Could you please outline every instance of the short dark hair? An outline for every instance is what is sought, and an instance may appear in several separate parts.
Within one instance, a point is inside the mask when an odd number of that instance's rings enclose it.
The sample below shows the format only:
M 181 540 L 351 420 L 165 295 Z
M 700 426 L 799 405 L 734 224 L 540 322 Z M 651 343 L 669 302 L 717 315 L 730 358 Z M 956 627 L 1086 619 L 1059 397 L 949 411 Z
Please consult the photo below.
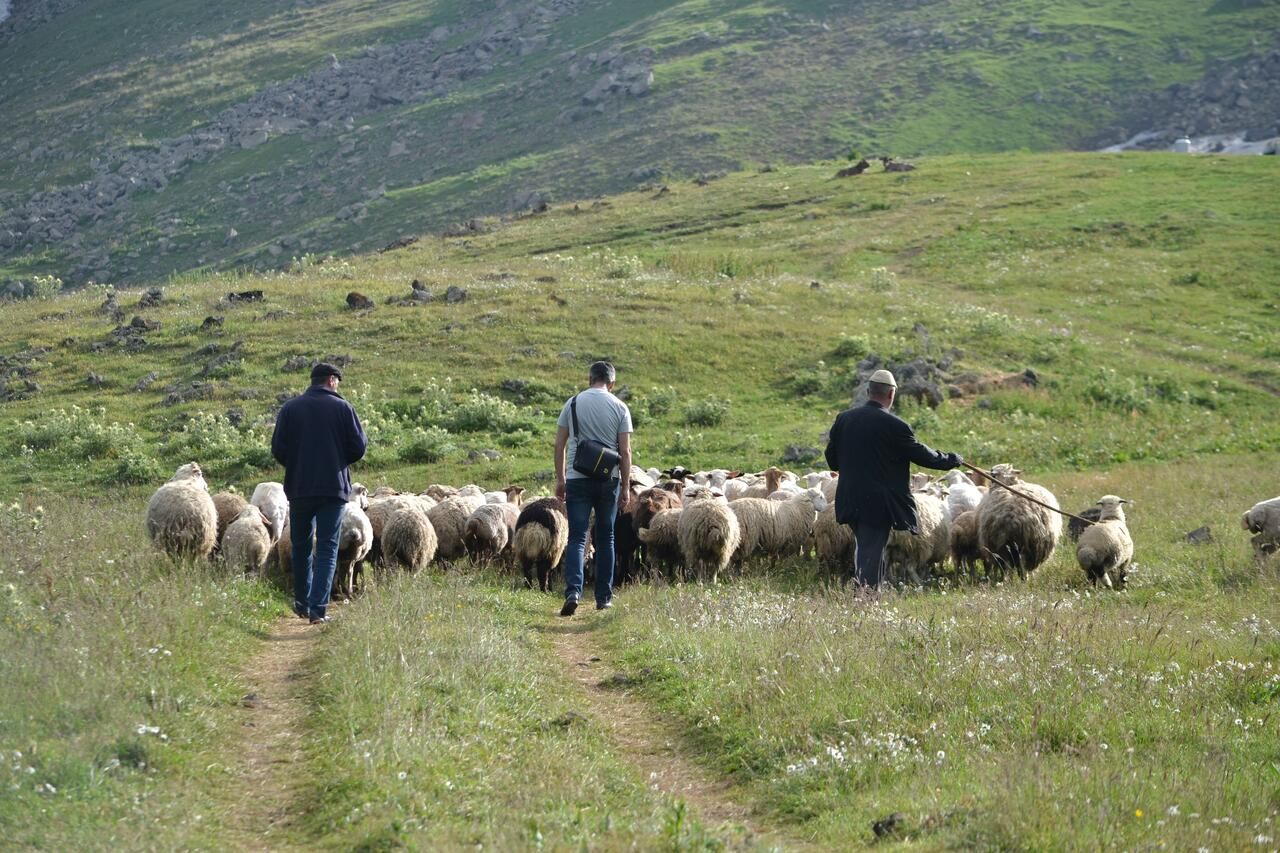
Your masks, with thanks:
M 590 365 L 589 372 L 589 378 L 592 383 L 600 382 L 611 383 L 616 382 L 616 371 L 613 365 L 606 361 L 596 361 Z
M 874 397 L 884 397 L 888 396 L 896 390 L 894 386 L 886 383 L 872 382 L 868 382 L 868 395 Z

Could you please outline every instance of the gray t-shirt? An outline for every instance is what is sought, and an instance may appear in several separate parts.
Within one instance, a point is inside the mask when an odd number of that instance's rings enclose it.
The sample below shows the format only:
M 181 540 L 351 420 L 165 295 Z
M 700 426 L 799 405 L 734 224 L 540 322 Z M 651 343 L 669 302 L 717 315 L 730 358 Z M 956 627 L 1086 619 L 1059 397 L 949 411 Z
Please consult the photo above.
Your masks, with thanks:
M 578 424 L 581 430 L 581 437 L 593 439 L 613 449 L 618 451 L 618 435 L 622 433 L 633 433 L 633 426 L 630 412 L 626 404 L 604 388 L 589 388 L 577 395 L 576 409 Z M 574 431 L 570 407 L 573 398 L 564 405 L 558 420 L 558 426 L 567 428 L 569 432 L 566 466 L 566 479 L 582 478 L 586 476 L 572 469 L 579 435 Z

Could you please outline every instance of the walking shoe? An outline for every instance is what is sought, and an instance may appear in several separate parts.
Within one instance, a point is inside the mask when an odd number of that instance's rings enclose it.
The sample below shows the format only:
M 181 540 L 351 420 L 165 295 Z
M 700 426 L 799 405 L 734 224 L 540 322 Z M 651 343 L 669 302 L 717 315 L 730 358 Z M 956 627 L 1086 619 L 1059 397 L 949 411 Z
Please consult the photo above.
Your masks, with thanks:
M 327 623 L 331 621 L 331 618 L 326 615 L 324 616 L 311 616 L 309 620 L 310 624 L 314 624 Z
M 305 619 L 309 618 L 306 608 L 296 601 L 293 606 L 293 612 L 300 618 Z
M 578 604 L 578 600 L 574 598 L 566 598 L 566 599 L 559 615 L 563 617 L 573 616 L 576 611 Z
M 596 602 L 596 610 L 604 610 L 611 609 L 613 605 L 611 597 L 610 599 L 606 600 L 603 602 Z

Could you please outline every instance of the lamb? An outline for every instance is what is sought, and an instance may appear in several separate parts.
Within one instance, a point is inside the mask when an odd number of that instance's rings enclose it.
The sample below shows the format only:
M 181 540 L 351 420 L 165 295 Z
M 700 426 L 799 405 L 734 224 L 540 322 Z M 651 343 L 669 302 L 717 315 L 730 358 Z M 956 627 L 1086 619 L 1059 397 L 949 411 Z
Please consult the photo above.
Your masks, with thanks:
M 850 572 L 853 565 L 855 553 L 855 537 L 851 527 L 836 520 L 834 504 L 830 504 L 819 513 L 813 525 L 812 537 L 815 555 L 820 565 L 834 575 L 840 575 Z
M 185 559 L 205 558 L 209 556 L 217 541 L 217 512 L 199 464 L 191 462 L 180 466 L 171 479 L 153 494 L 146 509 L 145 524 L 148 535 L 152 542 L 168 555 Z
M 256 486 L 250 499 L 249 503 L 259 508 L 268 519 L 271 537 L 273 542 L 279 539 L 283 531 L 288 515 L 289 502 L 285 495 L 283 485 L 277 482 L 263 482 Z
M 1256 558 L 1262 559 L 1280 549 L 1280 496 L 1259 502 L 1242 515 L 1241 523 L 1244 530 L 1255 534 L 1251 539 Z
M 885 552 L 885 561 L 890 580 L 901 581 L 904 573 L 913 585 L 920 586 L 926 580 L 929 567 L 944 561 L 948 555 L 949 527 L 946 515 L 945 505 L 941 499 L 926 491 L 917 491 L 912 494 L 916 507 L 918 533 L 902 530 L 891 530 Z
M 463 538 L 468 517 L 485 502 L 483 493 L 463 495 L 459 494 L 447 497 L 430 510 L 427 514 L 436 533 L 438 543 L 436 558 L 442 561 L 452 561 L 466 555 L 466 547 Z
M 816 514 L 826 509 L 827 503 L 819 488 L 808 488 L 783 501 L 754 498 L 744 498 L 729 504 L 740 525 L 740 538 L 736 560 L 740 563 L 748 559 L 757 551 L 762 551 L 775 560 L 779 557 L 793 557 L 805 553 Z
M 647 561 L 654 569 L 676 568 L 680 565 L 682 558 L 679 539 L 679 523 L 683 507 L 677 507 L 660 510 L 652 516 L 646 527 L 637 530 L 638 539 L 645 545 Z
M 484 565 L 499 557 L 508 550 L 513 540 L 520 509 L 517 504 L 509 502 L 487 503 L 477 508 L 466 520 L 463 536 L 465 550 L 473 562 Z
M 741 532 L 737 517 L 730 509 L 728 503 L 709 489 L 699 491 L 692 498 L 686 490 L 686 499 L 678 524 L 678 539 L 686 568 L 696 573 L 701 580 L 709 572 L 711 582 L 715 584 L 719 573 L 727 567 L 737 548 Z
M 544 592 L 548 591 L 551 574 L 559 564 L 567 546 L 568 532 L 567 514 L 564 502 L 558 498 L 548 497 L 532 501 L 523 507 L 517 520 L 512 550 L 525 578 L 526 586 L 531 588 L 534 569 L 538 572 L 539 589 Z
M 1077 559 L 1094 588 L 1101 579 L 1109 589 L 1122 589 L 1126 582 L 1127 570 L 1133 558 L 1134 548 L 1121 505 L 1129 502 L 1114 495 L 1105 495 L 1098 502 L 1100 513 L 1099 521 L 1082 532 L 1078 541 L 1076 553 Z
M 962 514 L 976 509 L 981 500 L 983 493 L 973 482 L 969 477 L 959 470 L 950 470 L 944 476 L 944 481 L 947 485 L 947 494 L 946 499 L 948 518 L 953 521 Z
M 1004 463 L 992 467 L 991 475 L 1009 488 L 994 483 L 977 508 L 980 547 L 988 572 L 997 571 L 1001 577 L 1008 568 L 1015 568 L 1022 579 L 1051 556 L 1062 534 L 1062 521 L 1058 512 L 1042 507 L 1014 494 L 1009 489 L 1033 497 L 1056 509 L 1060 506 L 1054 494 L 1036 484 L 1023 482 L 1019 479 L 1020 471 Z
M 215 540 L 219 544 L 215 546 L 215 550 L 219 547 L 226 529 L 249 504 L 243 496 L 234 492 L 227 491 L 213 494 L 212 498 L 217 515 L 217 530 Z
M 630 517 L 619 514 L 619 524 L 625 522 L 630 527 L 615 527 L 615 548 L 617 552 L 617 576 L 619 584 L 629 581 L 634 573 L 635 552 L 646 540 L 639 535 L 641 531 L 648 528 L 653 518 L 661 511 L 681 507 L 683 502 L 683 483 L 674 480 L 671 488 L 655 486 L 640 491 L 633 502 Z M 645 562 L 651 562 L 649 548 L 645 546 Z
M 226 564 L 230 567 L 241 570 L 246 574 L 263 570 L 272 549 L 272 542 L 270 536 L 270 521 L 258 507 L 247 504 L 227 528 L 221 543 L 221 553 Z
M 366 512 L 369 505 L 367 489 L 359 483 L 352 485 L 351 495 L 345 507 L 340 527 L 337 561 L 332 592 L 340 593 L 348 598 L 354 594 L 358 581 L 362 575 L 363 564 L 372 549 L 374 538 L 372 524 Z
M 976 510 L 968 510 L 954 517 L 950 523 L 950 554 L 957 572 L 967 573 L 972 580 L 976 580 L 977 572 L 977 562 L 982 555 L 979 545 L 978 524 L 978 515 Z
M 416 505 L 407 505 L 396 509 L 387 517 L 381 537 L 381 555 L 384 562 L 414 571 L 424 568 L 434 559 L 437 551 L 437 535 L 427 514 Z

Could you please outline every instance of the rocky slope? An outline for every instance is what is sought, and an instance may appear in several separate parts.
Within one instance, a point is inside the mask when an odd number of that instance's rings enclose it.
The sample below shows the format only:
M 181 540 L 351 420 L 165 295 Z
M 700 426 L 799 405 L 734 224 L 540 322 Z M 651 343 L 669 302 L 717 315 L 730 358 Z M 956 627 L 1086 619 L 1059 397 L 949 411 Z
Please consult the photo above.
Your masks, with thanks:
M 69 283 L 141 281 L 199 266 L 279 267 L 302 255 L 375 248 L 406 234 L 485 227 L 475 219 L 658 180 L 715 172 L 746 163 L 839 156 L 851 149 L 897 154 L 1018 148 L 1098 147 L 1146 130 L 1275 132 L 1277 51 L 1255 40 L 1280 13 L 1275 6 L 1231 2 L 1205 26 L 1198 5 L 1182 0 L 1096 0 L 1090 5 L 1033 0 L 828 4 L 788 0 L 765 10 L 746 0 L 730 0 L 712 17 L 699 4 L 670 0 L 639 8 L 592 0 L 497 0 L 481 3 L 387 1 L 373 9 L 354 0 L 229 0 L 215 9 L 184 0 L 111 4 L 56 0 L 16 0 L 12 17 L 0 24 L 0 112 L 12 118 L 0 138 L 0 279 L 54 273 Z

